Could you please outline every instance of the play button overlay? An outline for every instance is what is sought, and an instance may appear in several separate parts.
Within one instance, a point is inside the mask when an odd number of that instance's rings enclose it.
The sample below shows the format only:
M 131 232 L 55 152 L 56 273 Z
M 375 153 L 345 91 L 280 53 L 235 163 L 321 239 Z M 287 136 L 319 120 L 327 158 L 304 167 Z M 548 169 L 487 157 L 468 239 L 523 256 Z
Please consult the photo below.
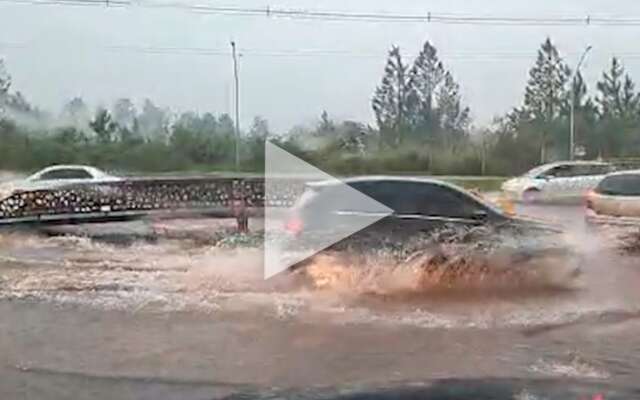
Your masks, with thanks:
M 361 192 L 339 179 L 328 174 L 267 140 L 265 148 L 265 225 L 264 278 L 268 279 L 307 259 L 384 218 L 393 213 L 391 209 Z M 301 196 L 294 207 L 287 203 L 287 199 L 294 192 Z

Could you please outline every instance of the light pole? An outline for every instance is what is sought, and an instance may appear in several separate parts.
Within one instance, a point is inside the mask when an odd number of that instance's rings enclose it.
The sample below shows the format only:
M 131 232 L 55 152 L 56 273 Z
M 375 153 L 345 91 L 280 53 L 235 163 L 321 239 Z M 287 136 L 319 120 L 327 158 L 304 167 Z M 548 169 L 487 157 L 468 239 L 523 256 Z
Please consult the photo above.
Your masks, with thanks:
M 572 77 L 571 84 L 570 112 L 570 139 L 569 160 L 572 161 L 574 160 L 575 148 L 575 109 L 576 83 L 575 81 L 580 68 L 584 61 L 588 53 L 592 49 L 592 45 L 588 45 L 585 49 L 580 58 Z
M 240 134 L 239 107 L 239 84 L 238 65 L 237 56 L 236 45 L 235 41 L 231 41 L 233 64 L 234 75 L 235 97 L 235 168 L 236 172 L 239 172 L 240 164 L 239 148 Z

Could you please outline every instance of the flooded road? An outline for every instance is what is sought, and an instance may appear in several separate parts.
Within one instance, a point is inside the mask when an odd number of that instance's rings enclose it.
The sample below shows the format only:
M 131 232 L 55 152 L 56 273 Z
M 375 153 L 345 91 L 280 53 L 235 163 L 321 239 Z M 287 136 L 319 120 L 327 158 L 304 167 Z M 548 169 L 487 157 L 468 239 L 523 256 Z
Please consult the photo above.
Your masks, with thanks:
M 315 399 L 311 390 L 323 391 L 403 386 L 449 379 L 507 381 L 524 399 L 573 398 L 603 392 L 610 398 L 635 398 L 622 390 L 636 387 L 640 362 L 640 266 L 637 257 L 621 254 L 601 236 L 585 230 L 580 207 L 535 207 L 520 209 L 525 214 L 560 221 L 571 231 L 569 239 L 583 256 L 582 275 L 562 288 L 519 285 L 509 290 L 454 290 L 411 291 L 412 275 L 363 274 L 343 285 L 314 289 L 287 278 L 265 283 L 262 279 L 262 254 L 259 249 L 237 245 L 238 238 L 220 242 L 211 228 L 213 221 L 187 221 L 163 225 L 137 224 L 91 228 L 105 236 L 125 230 L 136 239 L 124 244 L 72 235 L 51 238 L 31 232 L 2 233 L 0 241 L 0 398 L 163 398 L 210 399 L 246 393 L 269 393 L 286 398 L 296 389 Z M 537 386 L 550 381 L 574 389 L 575 397 L 536 395 Z M 333 264 L 322 272 L 331 275 Z

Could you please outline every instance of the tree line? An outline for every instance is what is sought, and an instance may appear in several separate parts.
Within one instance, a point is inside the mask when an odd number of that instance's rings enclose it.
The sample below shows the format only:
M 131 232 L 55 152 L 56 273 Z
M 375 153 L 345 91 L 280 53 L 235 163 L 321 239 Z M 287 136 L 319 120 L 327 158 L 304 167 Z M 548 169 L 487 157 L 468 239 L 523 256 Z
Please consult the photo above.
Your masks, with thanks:
M 314 126 L 297 126 L 286 132 L 274 133 L 265 118 L 255 117 L 250 128 L 240 134 L 241 167 L 247 171 L 259 171 L 263 168 L 265 139 L 274 140 L 302 157 L 337 173 L 391 173 L 474 174 L 507 175 L 523 171 L 539 163 L 569 158 L 569 131 L 571 104 L 574 104 L 576 142 L 584 158 L 640 157 L 640 95 L 620 59 L 614 57 L 591 91 L 580 73 L 574 73 L 549 37 L 541 45 L 529 73 L 521 103 L 496 119 L 490 126 L 480 128 L 473 125 L 470 108 L 464 103 L 461 85 L 440 57 L 434 45 L 427 40 L 414 60 L 407 60 L 397 45 L 390 48 L 381 79 L 370 101 L 376 126 L 356 121 L 334 121 L 325 110 Z M 29 104 L 24 95 L 12 87 L 11 76 L 0 59 L 0 169 L 29 170 L 56 163 L 85 163 L 117 170 L 143 171 L 228 170 L 233 168 L 235 149 L 234 120 L 227 114 L 186 112 L 177 114 L 146 99 L 138 110 L 132 99 L 118 99 L 110 106 L 91 110 L 81 98 L 70 99 L 56 115 Z

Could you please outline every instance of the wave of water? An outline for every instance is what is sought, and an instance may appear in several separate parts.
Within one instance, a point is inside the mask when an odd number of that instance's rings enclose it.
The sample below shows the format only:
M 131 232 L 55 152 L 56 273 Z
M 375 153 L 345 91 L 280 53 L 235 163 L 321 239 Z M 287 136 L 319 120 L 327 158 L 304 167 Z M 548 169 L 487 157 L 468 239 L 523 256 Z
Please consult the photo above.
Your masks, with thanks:
M 323 318 L 334 323 L 349 324 L 369 323 L 444 328 L 470 328 L 556 326 L 613 313 L 632 313 L 640 311 L 640 301 L 620 301 L 625 296 L 603 299 L 588 296 L 589 289 L 575 287 L 575 275 L 558 272 L 558 265 L 544 264 L 535 269 L 494 267 L 485 263 L 475 264 L 457 259 L 458 265 L 452 265 L 452 259 L 439 263 L 423 253 L 400 264 L 381 255 L 371 258 L 337 258 L 333 256 L 319 257 L 302 272 L 280 277 L 274 281 L 262 281 L 263 254 L 260 249 L 234 248 L 219 248 L 173 240 L 156 243 L 137 242 L 127 247 L 109 245 L 81 237 L 46 238 L 27 234 L 0 235 L 0 298 L 27 299 L 132 311 L 187 311 L 212 313 L 257 312 L 278 319 Z

